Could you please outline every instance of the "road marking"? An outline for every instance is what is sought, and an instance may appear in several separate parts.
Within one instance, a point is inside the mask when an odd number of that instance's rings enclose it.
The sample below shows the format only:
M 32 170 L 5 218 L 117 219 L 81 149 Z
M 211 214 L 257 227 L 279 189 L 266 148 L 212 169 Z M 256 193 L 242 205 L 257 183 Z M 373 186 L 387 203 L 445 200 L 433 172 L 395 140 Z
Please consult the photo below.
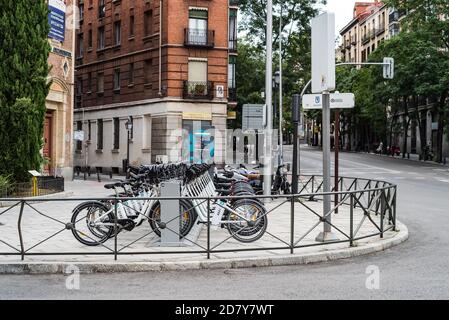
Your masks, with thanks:
M 448 183 L 449 183 L 449 180 L 434 178 L 437 180 L 441 182 Z

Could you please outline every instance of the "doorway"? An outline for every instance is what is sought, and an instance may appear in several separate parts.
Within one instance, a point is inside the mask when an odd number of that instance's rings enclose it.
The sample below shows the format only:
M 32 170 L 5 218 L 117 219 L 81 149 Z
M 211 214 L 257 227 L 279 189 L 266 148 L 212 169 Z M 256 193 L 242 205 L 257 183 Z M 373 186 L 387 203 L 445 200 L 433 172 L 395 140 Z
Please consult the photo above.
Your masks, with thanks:
M 45 163 L 43 169 L 45 174 L 51 174 L 52 170 L 52 147 L 53 143 L 52 139 L 53 131 L 53 113 L 51 113 L 47 112 L 45 116 L 44 127 L 44 134 L 43 138 L 44 142 L 43 147 L 43 156 L 45 159 Z

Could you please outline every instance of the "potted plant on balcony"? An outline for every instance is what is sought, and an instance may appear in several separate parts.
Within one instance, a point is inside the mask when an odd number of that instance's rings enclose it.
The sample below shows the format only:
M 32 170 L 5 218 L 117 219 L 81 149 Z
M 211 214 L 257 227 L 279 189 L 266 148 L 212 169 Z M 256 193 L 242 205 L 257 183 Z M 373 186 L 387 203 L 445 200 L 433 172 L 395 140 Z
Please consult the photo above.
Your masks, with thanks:
M 194 89 L 194 95 L 197 96 L 205 96 L 207 92 L 206 91 L 206 85 L 201 83 L 197 83 L 199 84 L 195 84 Z

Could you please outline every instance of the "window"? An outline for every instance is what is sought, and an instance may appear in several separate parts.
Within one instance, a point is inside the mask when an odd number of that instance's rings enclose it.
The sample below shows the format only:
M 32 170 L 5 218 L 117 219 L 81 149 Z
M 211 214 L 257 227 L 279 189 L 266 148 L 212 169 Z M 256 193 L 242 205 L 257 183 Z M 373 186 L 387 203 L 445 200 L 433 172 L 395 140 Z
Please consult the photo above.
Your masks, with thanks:
M 113 85 L 113 89 L 116 90 L 120 90 L 120 69 L 115 69 L 114 72 Z
M 118 46 L 119 45 L 121 44 L 121 23 L 120 21 L 116 21 L 115 23 L 114 21 L 114 45 Z
M 208 16 L 208 10 L 190 10 L 189 13 L 189 43 L 193 43 L 199 45 L 207 45 Z
M 78 58 L 82 58 L 83 57 L 84 49 L 83 38 L 83 34 L 79 34 L 78 37 Z
M 88 32 L 88 49 L 92 49 L 92 42 L 93 44 L 92 37 L 92 30 L 91 28 Z
M 103 93 L 104 91 L 104 74 L 102 73 L 98 73 L 97 78 L 97 92 L 99 93 Z
M 83 93 L 83 82 L 82 77 L 77 77 L 76 86 L 76 94 L 77 96 L 81 96 Z
M 134 15 L 132 15 L 130 16 L 129 31 L 129 36 L 132 37 L 134 36 L 134 28 L 135 20 Z
M 118 118 L 114 118 L 113 121 L 113 136 L 114 140 L 113 147 L 114 150 L 119 150 L 120 148 L 120 119 Z
M 144 36 L 150 36 L 152 33 L 152 12 L 151 10 L 144 12 Z
M 99 27 L 98 30 L 98 49 L 100 50 L 105 48 L 105 31 L 104 27 Z
M 90 141 L 91 141 L 91 120 L 88 120 L 88 131 L 87 140 Z
M 79 18 L 80 22 L 82 22 L 84 18 L 84 0 L 79 0 L 79 6 L 78 4 L 79 12 Z
M 229 25 L 229 49 L 234 51 L 237 50 L 237 10 L 233 9 L 230 10 Z
M 80 152 L 81 150 L 82 152 L 82 141 L 78 140 L 76 142 L 76 150 Z M 77 121 L 76 130 L 78 131 L 82 131 L 82 121 Z
M 98 6 L 99 12 L 99 18 L 101 18 L 105 17 L 106 10 L 105 5 L 105 0 L 98 0 L 99 2 L 99 8 Z
M 103 150 L 103 121 L 102 119 L 98 119 L 97 122 L 97 150 Z
M 92 74 L 90 71 L 88 74 L 87 88 L 87 92 L 90 93 L 92 92 Z
M 131 63 L 130 62 L 129 67 L 128 84 L 131 85 L 135 84 L 134 83 L 134 63 Z
M 236 58 L 235 56 L 231 56 L 229 57 L 228 74 L 228 88 L 236 88 Z
M 146 60 L 145 59 L 144 66 L 144 78 L 145 84 L 149 84 L 151 83 L 151 79 L 152 73 L 151 75 L 152 60 L 150 59 Z
M 190 60 L 188 66 L 188 78 L 189 82 L 201 82 L 205 83 L 207 80 L 207 61 L 194 60 Z

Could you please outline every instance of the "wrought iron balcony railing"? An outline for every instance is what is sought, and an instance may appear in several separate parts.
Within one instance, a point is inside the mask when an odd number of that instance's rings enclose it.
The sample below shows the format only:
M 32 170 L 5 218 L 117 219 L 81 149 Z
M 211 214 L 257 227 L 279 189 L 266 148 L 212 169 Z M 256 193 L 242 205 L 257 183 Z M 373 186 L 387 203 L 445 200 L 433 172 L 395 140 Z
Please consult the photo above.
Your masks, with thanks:
M 237 102 L 237 88 L 228 88 L 228 101 L 231 102 Z
M 214 87 L 214 83 L 210 81 L 202 82 L 184 81 L 183 90 L 183 98 L 186 99 L 205 99 L 212 100 L 214 97 L 213 91 Z
M 202 47 L 213 48 L 215 44 L 214 45 L 215 37 L 215 31 L 211 30 L 203 29 L 195 29 L 187 28 L 186 27 L 185 32 L 184 44 L 187 46 Z

